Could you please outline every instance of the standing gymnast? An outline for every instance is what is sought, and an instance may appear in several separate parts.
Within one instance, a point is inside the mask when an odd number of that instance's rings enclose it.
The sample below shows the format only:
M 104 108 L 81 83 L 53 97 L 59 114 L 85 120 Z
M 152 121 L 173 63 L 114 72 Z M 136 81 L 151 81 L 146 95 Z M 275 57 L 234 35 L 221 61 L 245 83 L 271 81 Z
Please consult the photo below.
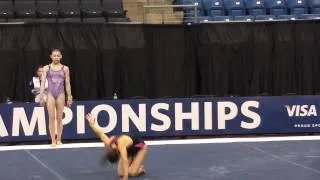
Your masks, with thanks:
M 104 134 L 97 124 L 96 120 L 91 114 L 87 114 L 86 118 L 90 126 L 96 134 L 102 141 L 105 145 L 105 149 L 108 150 L 103 160 L 113 163 L 119 162 L 117 172 L 118 176 L 123 180 L 127 180 L 129 176 L 139 176 L 145 173 L 144 167 L 143 163 L 148 151 L 148 148 L 144 141 L 140 139 L 127 135 L 112 136 L 110 137 Z
M 43 97 L 47 96 L 46 101 L 46 104 L 49 116 L 49 127 L 51 139 L 51 146 L 62 145 L 61 137 L 62 139 L 63 126 L 62 122 L 63 112 L 65 104 L 65 89 L 67 94 L 67 104 L 69 107 L 72 103 L 72 98 L 70 80 L 70 74 L 68 66 L 61 64 L 62 55 L 60 50 L 54 49 L 51 54 L 52 63 L 48 65 L 44 66 L 43 71 L 40 91 L 40 95 L 41 99 L 46 99 Z M 46 78 L 48 82 L 47 95 L 44 92 L 45 82 Z M 45 101 L 41 101 L 41 105 L 44 105 Z M 55 120 L 57 122 L 57 129 L 55 125 L 55 124 Z M 55 136 L 56 128 L 57 130 L 57 137 Z

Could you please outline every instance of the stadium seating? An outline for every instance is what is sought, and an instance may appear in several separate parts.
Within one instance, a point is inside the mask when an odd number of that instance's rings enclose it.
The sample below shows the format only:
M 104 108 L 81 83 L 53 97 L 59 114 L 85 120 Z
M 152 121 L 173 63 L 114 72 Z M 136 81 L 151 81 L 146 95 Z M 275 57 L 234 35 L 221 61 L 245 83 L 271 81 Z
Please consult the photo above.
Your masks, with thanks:
M 99 22 L 103 23 L 106 22 L 106 18 L 104 15 L 103 8 L 100 0 L 81 0 L 81 4 L 80 4 L 82 16 L 83 18 L 83 22 L 95 22 L 95 23 Z
M 103 9 L 100 0 L 81 0 L 81 12 L 82 12 L 84 17 L 102 17 Z
M 102 8 L 105 15 L 111 18 L 126 18 L 126 15 L 127 11 L 123 9 L 123 7 L 122 3 L 119 3 L 119 0 L 103 0 L 102 3 Z
M 307 5 L 310 9 L 310 13 L 313 14 L 320 14 L 320 0 L 308 0 Z
M 39 17 L 42 18 L 57 18 L 59 14 L 58 7 L 58 2 L 55 0 L 37 0 L 37 12 Z
M 276 19 L 276 16 L 272 15 L 256 15 L 255 17 L 255 21 L 271 21 Z
M 198 9 L 201 13 L 199 13 L 199 20 L 196 22 L 213 21 L 259 21 L 282 20 L 299 20 L 320 19 L 320 0 L 197 0 L 198 3 L 203 5 L 203 9 Z M 180 0 L 178 4 L 192 4 L 195 0 Z
M 14 16 L 13 5 L 11 1 L 4 0 L 0 0 L 0 17 L 1 21 L 8 21 L 8 19 L 13 17 Z
M 320 0 L 175 0 L 174 3 L 181 5 L 195 5 L 196 2 L 198 7 L 189 7 L 181 8 L 181 17 L 183 13 L 185 22 L 229 21 L 258 21 L 281 20 L 302 20 L 319 19 L 320 15 Z M 0 22 L 15 21 L 24 21 L 45 20 L 51 22 L 100 22 L 104 23 L 109 22 L 126 22 L 130 21 L 127 16 L 127 12 L 123 7 L 122 0 L 0 0 Z
M 36 16 L 36 12 L 37 8 L 36 5 L 36 1 L 34 0 L 15 0 L 14 3 L 14 11 L 16 15 L 16 17 L 21 18 L 35 18 Z
M 216 16 L 221 16 L 225 15 L 224 3 L 223 0 L 206 0 L 203 2 L 204 8 L 204 9 L 207 13 L 207 15 L 211 17 Z
M 225 0 L 224 3 L 225 7 L 227 11 L 228 15 L 235 16 L 241 16 L 245 15 L 245 9 L 244 0 Z
M 283 15 L 287 14 L 288 10 L 287 11 L 287 6 L 285 0 L 268 0 L 264 1 L 266 2 L 266 7 L 269 9 L 270 15 L 274 15 L 278 16 L 279 15 Z
M 294 15 L 307 14 L 308 12 L 306 1 L 307 0 L 287 0 L 287 4 L 289 11 L 290 14 Z
M 14 22 L 21 21 L 25 22 L 34 21 L 40 21 L 44 20 L 50 22 L 79 22 L 95 20 L 99 19 L 100 22 L 108 22 L 111 18 L 116 17 L 118 21 L 126 21 L 130 20 L 126 16 L 126 11 L 123 9 L 122 0 L 0 0 L 0 22 L 9 22 L 13 21 Z
M 211 18 L 211 20 L 216 21 L 226 21 L 227 22 L 232 21 L 233 17 L 231 16 L 215 16 Z
M 298 16 L 294 15 L 289 15 L 285 14 L 287 15 L 280 15 L 276 16 L 276 19 L 279 20 L 295 20 L 299 18 Z
M 236 16 L 232 19 L 234 20 L 237 21 L 253 21 L 254 20 L 254 16 L 249 15 L 247 16 Z
M 254 16 L 260 15 L 264 15 L 266 14 L 266 10 L 265 1 L 263 0 L 247 0 L 246 2 L 246 6 L 248 10 L 248 14 Z
M 307 19 L 305 20 L 310 19 L 320 19 L 320 14 L 301 14 L 300 17 L 300 19 Z

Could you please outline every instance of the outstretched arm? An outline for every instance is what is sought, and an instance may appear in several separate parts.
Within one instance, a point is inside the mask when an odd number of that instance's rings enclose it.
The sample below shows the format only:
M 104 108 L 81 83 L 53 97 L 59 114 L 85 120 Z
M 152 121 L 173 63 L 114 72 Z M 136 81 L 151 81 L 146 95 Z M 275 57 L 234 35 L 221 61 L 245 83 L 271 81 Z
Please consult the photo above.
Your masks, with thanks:
M 101 128 L 97 125 L 96 119 L 89 113 L 90 114 L 87 114 L 86 118 L 89 123 L 90 126 L 95 133 L 102 141 L 105 144 L 109 146 L 110 144 L 110 138 L 106 135 L 104 133 Z

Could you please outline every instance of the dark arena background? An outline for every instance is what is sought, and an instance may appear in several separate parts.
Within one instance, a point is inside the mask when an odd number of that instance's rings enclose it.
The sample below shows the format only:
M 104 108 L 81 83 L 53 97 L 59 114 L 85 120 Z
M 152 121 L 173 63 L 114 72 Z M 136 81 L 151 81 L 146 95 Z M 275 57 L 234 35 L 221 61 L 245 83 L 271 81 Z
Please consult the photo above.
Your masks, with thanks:
M 154 180 L 210 180 L 261 179 L 318 180 L 320 176 L 320 119 L 318 115 L 320 111 L 320 0 L 11 0 L 0 0 L 0 179 L 10 180 L 37 179 L 55 180 L 118 179 L 116 164 L 101 165 L 100 160 L 105 151 L 104 145 L 90 127 L 85 116 L 90 112 L 97 120 L 97 124 L 107 136 L 129 134 L 145 140 L 148 147 L 148 154 L 144 163 L 146 174 L 129 179 Z M 72 106 L 64 106 L 62 122 L 63 126 L 62 145 L 51 146 L 48 109 L 36 102 L 34 91 L 38 68 L 51 63 L 50 55 L 54 49 L 59 49 L 62 55 L 61 63 L 69 67 L 71 88 L 73 99 Z

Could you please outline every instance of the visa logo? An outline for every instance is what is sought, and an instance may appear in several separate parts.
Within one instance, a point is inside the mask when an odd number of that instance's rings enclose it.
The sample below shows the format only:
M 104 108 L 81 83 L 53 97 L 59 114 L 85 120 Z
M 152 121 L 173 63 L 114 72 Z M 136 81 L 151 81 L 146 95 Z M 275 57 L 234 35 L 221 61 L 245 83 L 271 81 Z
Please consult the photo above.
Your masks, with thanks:
M 315 105 L 285 105 L 287 112 L 290 117 L 295 116 L 299 117 L 302 116 L 302 117 L 307 116 L 317 116 L 317 112 L 316 107 Z

